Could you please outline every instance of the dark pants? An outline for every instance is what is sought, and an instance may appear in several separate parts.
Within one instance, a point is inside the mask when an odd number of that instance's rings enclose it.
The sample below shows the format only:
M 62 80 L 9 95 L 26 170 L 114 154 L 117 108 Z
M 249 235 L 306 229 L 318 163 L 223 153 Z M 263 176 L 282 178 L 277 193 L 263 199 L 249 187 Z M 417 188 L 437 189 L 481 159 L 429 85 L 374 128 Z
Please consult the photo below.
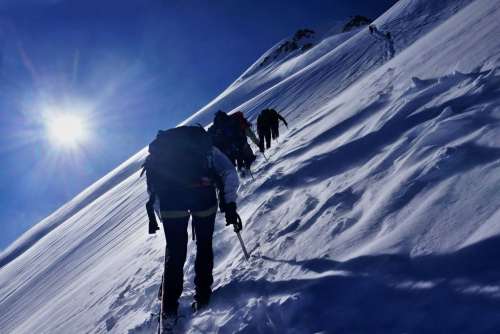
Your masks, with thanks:
M 250 168 L 251 164 L 256 160 L 256 158 L 247 142 L 245 141 L 241 143 L 237 143 L 236 149 L 232 151 L 229 151 L 226 155 L 233 164 L 233 165 L 239 169 L 244 168 Z
M 270 129 L 266 129 L 266 131 L 260 131 L 258 132 L 259 138 L 260 143 L 259 148 L 263 153 L 264 151 L 264 141 L 265 139 L 266 147 L 268 150 L 271 146 L 271 133 Z
M 187 230 L 190 214 L 195 228 L 197 251 L 195 263 L 195 276 L 194 280 L 196 292 L 195 300 L 209 301 L 213 279 L 212 273 L 213 267 L 213 256 L 212 241 L 217 205 L 215 186 L 201 186 L 199 187 L 178 189 L 174 191 L 159 194 L 160 202 L 160 210 L 169 252 L 165 276 L 164 308 L 178 309 L 178 300 L 182 294 L 183 284 L 183 269 L 187 254 L 188 236 Z
M 227 151 L 227 154 L 224 152 L 228 158 L 232 163 L 234 167 L 240 166 L 242 165 L 242 161 L 239 154 L 238 155 L 238 151 L 235 149 L 236 150 Z
M 256 159 L 256 157 L 253 152 L 249 144 L 245 141 L 245 142 L 242 146 L 238 148 L 242 161 L 243 164 L 244 162 L 244 165 L 240 165 L 238 166 L 243 166 L 249 169 L 251 165 Z
M 271 127 L 272 139 L 277 139 L 279 136 L 279 123 L 278 125 L 274 125 Z

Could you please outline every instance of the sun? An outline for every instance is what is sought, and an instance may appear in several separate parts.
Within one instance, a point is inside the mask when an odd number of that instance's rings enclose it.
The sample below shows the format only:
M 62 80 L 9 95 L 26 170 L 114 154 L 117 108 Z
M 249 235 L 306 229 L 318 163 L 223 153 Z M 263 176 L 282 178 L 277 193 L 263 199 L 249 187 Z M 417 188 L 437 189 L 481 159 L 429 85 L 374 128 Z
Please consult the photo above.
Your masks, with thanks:
M 56 141 L 64 144 L 68 144 L 75 143 L 82 137 L 83 131 L 83 124 L 81 120 L 73 116 L 68 115 L 64 115 L 57 118 L 50 124 L 50 131 L 52 136 Z

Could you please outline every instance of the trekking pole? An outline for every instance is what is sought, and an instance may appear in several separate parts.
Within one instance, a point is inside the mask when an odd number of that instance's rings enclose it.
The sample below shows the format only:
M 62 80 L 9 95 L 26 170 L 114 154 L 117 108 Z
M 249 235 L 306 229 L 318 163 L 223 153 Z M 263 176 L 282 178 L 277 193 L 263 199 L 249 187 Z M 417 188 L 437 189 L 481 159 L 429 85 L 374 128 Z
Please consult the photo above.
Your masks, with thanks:
M 263 151 L 262 153 L 266 161 L 267 163 L 268 161 L 268 160 Z
M 249 168 L 248 170 L 253 180 L 255 181 L 255 179 L 251 170 Z
M 289 124 L 282 123 L 286 126 L 287 130 L 289 130 L 288 125 Z M 281 127 L 281 122 L 280 125 Z
M 236 232 L 237 235 L 241 246 L 243 250 L 245 257 L 247 261 L 249 260 L 250 256 L 247 251 L 242 238 L 239 232 L 240 231 Z M 242 222 L 240 217 L 241 216 L 237 215 L 237 218 L 240 224 L 240 226 L 242 226 Z
M 164 297 L 165 296 L 164 291 L 165 293 L 166 283 L 166 275 L 167 263 L 169 255 L 168 246 L 166 246 L 165 249 L 164 268 L 164 273 L 162 277 L 162 282 L 158 296 L 161 301 L 159 318 L 158 319 L 159 321 L 158 334 L 160 334 L 162 330 L 163 324 L 163 313 L 165 309 L 165 303 L 166 301 Z

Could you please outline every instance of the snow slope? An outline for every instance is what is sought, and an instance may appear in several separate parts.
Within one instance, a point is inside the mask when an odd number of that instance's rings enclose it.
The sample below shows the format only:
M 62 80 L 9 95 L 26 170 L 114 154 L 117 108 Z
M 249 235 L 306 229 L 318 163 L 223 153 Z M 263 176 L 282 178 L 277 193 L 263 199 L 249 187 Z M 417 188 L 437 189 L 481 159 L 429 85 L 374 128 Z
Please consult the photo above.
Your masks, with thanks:
M 273 106 L 287 118 L 291 130 L 282 129 L 280 140 L 268 152 L 269 163 L 259 156 L 253 171 L 257 181 L 244 179 L 240 188 L 239 212 L 245 223 L 243 235 L 252 258 L 245 261 L 233 232 L 225 226 L 220 215 L 213 241 L 216 259 L 214 293 L 210 309 L 193 314 L 189 308 L 193 290 L 194 243 L 190 243 L 180 313 L 186 316 L 179 321 L 178 333 L 200 333 L 496 333 L 500 327 L 500 252 L 499 248 L 500 190 L 500 96 L 500 45 L 497 32 L 500 28 L 500 1 L 402 0 L 374 23 L 377 29 L 373 37 L 364 29 L 351 33 L 346 40 L 318 46 L 300 56 L 248 71 L 211 104 L 186 121 L 209 123 L 215 110 L 243 110 L 252 120 L 263 107 Z M 143 150 L 21 237 L 0 256 L 0 333 L 153 333 L 156 324 L 150 313 L 159 310 L 156 295 L 160 280 L 164 246 L 163 236 L 148 236 L 144 204 L 147 199 L 144 180 L 138 177 L 138 168 L 147 153 Z M 393 41 L 382 37 L 390 29 Z M 301 57 L 312 57 L 310 62 L 302 62 Z M 311 56 L 315 48 L 323 53 Z
M 367 28 L 362 28 L 362 33 L 355 31 L 339 34 L 344 23 L 337 23 L 317 40 L 312 40 L 316 46 L 304 53 L 298 51 L 284 58 L 279 58 L 263 68 L 259 66 L 266 56 L 270 56 L 283 41 L 279 42 L 254 63 L 249 69 L 219 96 L 182 124 L 207 124 L 212 122 L 214 112 L 220 109 L 229 112 L 245 106 L 244 112 L 256 114 L 266 107 L 278 105 L 291 111 L 303 102 L 312 107 L 311 100 L 321 103 L 324 95 L 335 96 L 360 78 L 383 64 L 458 11 L 472 0 L 404 1 L 399 2 L 387 12 L 374 22 L 375 32 L 373 36 L 367 34 Z M 285 99 L 289 98 L 288 90 L 296 85 L 303 88 L 302 98 L 289 101 L 275 101 L 281 96 Z M 270 89 L 271 98 L 257 98 L 268 105 L 263 106 L 256 101 L 247 107 L 244 103 L 265 92 Z M 387 40 L 385 35 L 388 30 L 393 34 L 393 40 Z M 279 83 L 283 83 L 281 90 L 275 88 Z

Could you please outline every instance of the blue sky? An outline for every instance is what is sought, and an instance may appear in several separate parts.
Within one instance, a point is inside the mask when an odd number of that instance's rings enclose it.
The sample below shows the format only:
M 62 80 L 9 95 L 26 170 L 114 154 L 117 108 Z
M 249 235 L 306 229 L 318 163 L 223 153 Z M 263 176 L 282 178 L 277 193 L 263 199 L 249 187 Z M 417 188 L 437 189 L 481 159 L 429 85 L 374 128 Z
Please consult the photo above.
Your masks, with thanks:
M 159 128 L 165 129 L 176 125 L 200 109 L 218 95 L 275 43 L 299 29 L 321 27 L 352 14 L 359 14 L 375 19 L 393 5 L 396 0 L 329 0 L 301 1 L 281 0 L 181 1 L 151 0 L 63 1 L 0 0 L 0 143 L 0 211 L 3 215 L 0 227 L 0 250 L 5 248 L 22 234 L 149 143 Z M 49 138 L 47 128 L 57 114 L 72 114 L 84 120 L 86 136 L 77 144 L 69 147 L 56 144 Z

